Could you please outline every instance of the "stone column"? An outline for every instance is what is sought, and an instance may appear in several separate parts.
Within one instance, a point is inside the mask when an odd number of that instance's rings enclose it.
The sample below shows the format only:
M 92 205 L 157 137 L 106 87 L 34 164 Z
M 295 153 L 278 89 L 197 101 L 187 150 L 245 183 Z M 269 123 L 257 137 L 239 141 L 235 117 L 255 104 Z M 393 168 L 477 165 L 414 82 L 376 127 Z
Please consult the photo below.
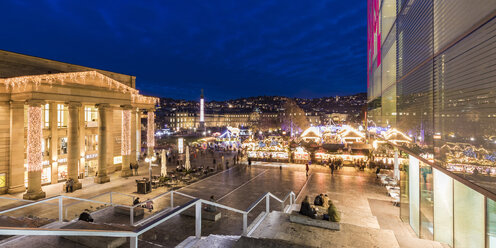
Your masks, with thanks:
M 24 132 L 25 134 L 24 125 L 24 102 L 16 101 L 11 101 L 10 104 L 10 158 L 8 178 L 8 193 L 13 194 L 23 192 L 26 190 L 24 183 Z
M 50 143 L 50 152 L 51 174 L 51 184 L 59 183 L 58 182 L 58 142 L 59 142 L 57 117 L 58 113 L 57 108 L 57 103 L 50 103 L 50 114 L 49 112 L 50 118 L 50 128 L 51 132 Z
M 80 109 L 82 104 L 78 102 L 67 102 L 68 108 L 68 125 L 67 129 L 68 141 L 68 153 L 67 157 L 68 165 L 68 179 L 73 179 L 74 183 L 73 190 L 81 189 L 82 186 L 78 179 L 79 172 L 78 168 L 80 161 L 80 139 L 79 141 L 80 128 L 79 124 L 80 120 Z
M 138 140 L 136 139 L 138 138 L 137 133 L 138 127 L 139 127 L 137 123 L 138 119 L 137 116 L 138 112 L 136 107 L 132 107 L 131 112 L 131 147 L 130 162 L 132 163 L 136 163 L 137 161 L 137 144 L 139 144 Z
M 99 116 L 98 117 L 98 170 L 98 174 L 94 179 L 94 183 L 105 183 L 111 181 L 107 173 L 107 164 L 108 160 L 107 157 L 108 151 L 107 151 L 110 140 L 109 139 L 110 135 L 108 130 L 110 127 L 108 126 L 111 115 L 111 108 L 109 104 L 97 104 Z
M 132 106 L 126 105 L 121 107 L 123 108 L 122 113 L 121 144 L 121 154 L 122 158 L 121 177 L 125 177 L 132 176 L 132 171 L 130 168 L 130 159 L 132 147 L 131 138 L 131 112 Z
M 27 140 L 27 151 L 28 173 L 28 190 L 23 196 L 24 199 L 28 199 L 33 200 L 43 198 L 46 196 L 46 193 L 42 191 L 41 184 L 42 160 L 43 159 L 41 147 L 42 140 L 42 114 L 41 101 L 30 101 L 28 109 L 28 117 Z
M 154 154 L 155 139 L 154 135 L 155 131 L 155 124 L 154 119 L 155 115 L 154 113 L 154 109 L 150 109 L 148 110 L 147 127 L 147 144 L 148 150 L 147 155 L 148 157 L 152 157 Z

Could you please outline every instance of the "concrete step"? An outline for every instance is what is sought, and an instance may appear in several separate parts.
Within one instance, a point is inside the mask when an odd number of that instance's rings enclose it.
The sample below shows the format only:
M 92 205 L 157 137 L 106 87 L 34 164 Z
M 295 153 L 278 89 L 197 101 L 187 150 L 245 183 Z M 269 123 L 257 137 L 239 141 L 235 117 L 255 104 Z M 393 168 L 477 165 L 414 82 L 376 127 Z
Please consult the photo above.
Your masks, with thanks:
M 311 247 L 309 246 L 308 246 L 297 244 L 287 241 L 278 239 L 256 238 L 243 236 L 234 244 L 233 248 L 250 248 L 254 247 L 261 248 L 267 247 L 268 248 L 302 248 Z
M 212 234 L 206 237 L 202 237 L 199 239 L 193 236 L 191 236 L 186 239 L 178 245 L 177 244 L 176 248 L 199 248 L 203 247 L 222 248 L 229 248 L 233 247 L 237 240 L 240 239 L 240 236 L 224 235 L 214 235 Z

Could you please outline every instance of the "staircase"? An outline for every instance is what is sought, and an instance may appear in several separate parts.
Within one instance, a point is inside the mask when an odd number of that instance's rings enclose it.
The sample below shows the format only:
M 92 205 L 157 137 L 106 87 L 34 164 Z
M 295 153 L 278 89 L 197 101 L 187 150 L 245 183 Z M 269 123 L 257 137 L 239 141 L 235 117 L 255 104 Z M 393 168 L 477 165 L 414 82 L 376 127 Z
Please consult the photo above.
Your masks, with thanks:
M 211 235 L 198 239 L 193 236 L 191 236 L 186 239 L 178 245 L 177 244 L 176 248 L 200 248 L 204 247 L 215 248 L 229 248 L 234 247 L 235 243 L 240 239 L 240 236 L 221 235 L 217 235 L 211 234 Z

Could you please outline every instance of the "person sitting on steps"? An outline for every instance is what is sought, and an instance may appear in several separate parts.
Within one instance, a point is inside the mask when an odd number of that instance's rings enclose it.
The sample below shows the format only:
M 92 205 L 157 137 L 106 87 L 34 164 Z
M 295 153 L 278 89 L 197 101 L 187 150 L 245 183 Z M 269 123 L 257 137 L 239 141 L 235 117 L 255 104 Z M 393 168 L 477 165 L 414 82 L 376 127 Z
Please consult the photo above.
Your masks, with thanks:
M 305 196 L 305 197 L 302 203 L 301 202 L 301 207 L 299 213 L 305 216 L 307 216 L 313 219 L 317 218 L 315 217 L 316 211 L 312 208 L 311 207 L 309 201 L 308 196 Z
M 314 200 L 314 205 L 317 206 L 322 206 L 323 204 L 323 194 L 320 194 L 316 196 Z

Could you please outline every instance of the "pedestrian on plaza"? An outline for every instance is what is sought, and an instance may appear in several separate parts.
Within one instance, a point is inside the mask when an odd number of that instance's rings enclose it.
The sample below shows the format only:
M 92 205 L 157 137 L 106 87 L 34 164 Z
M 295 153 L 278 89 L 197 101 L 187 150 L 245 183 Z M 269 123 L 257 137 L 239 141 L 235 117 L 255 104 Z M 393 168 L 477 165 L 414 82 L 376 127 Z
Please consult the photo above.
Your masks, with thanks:
M 80 215 L 78 219 L 79 220 L 81 220 L 87 222 L 92 222 L 94 221 L 90 214 L 86 211 L 83 211 Z
M 306 175 L 308 178 L 309 172 L 309 164 L 307 164 L 309 163 L 305 164 L 306 168 Z
M 333 163 L 332 162 L 330 166 L 331 170 L 331 175 L 333 175 L 335 168 L 335 167 Z
M 74 183 L 73 179 L 69 178 L 66 183 L 66 193 L 73 192 L 73 187 Z
M 251 158 L 248 158 L 248 164 L 250 167 L 252 163 Z
M 134 173 L 137 177 L 138 175 L 138 170 L 139 166 L 138 162 L 135 162 L 134 165 Z
M 216 206 L 209 204 L 208 203 L 204 210 L 208 212 L 216 212 L 217 208 L 216 210 Z M 212 196 L 211 194 L 210 200 L 208 201 L 213 202 L 215 203 L 216 201 L 213 194 Z
M 146 201 L 146 208 L 150 211 L 148 212 L 152 212 L 153 208 L 153 201 L 149 199 Z
M 229 167 L 229 161 L 226 161 L 226 169 L 230 168 Z

